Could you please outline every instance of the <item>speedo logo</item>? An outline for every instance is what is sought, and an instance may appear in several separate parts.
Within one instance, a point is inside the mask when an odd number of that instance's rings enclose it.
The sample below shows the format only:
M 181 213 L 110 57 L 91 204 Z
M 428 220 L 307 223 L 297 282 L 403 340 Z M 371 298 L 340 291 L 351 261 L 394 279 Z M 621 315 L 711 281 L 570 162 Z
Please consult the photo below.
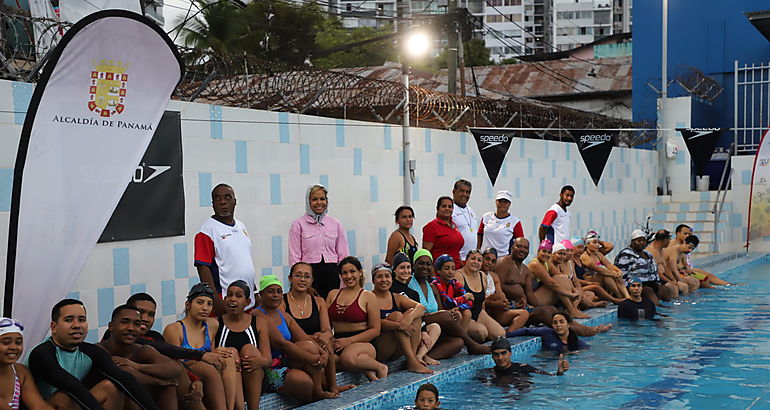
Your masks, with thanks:
M 700 129 L 696 128 L 693 128 L 688 130 L 692 132 L 695 133 L 687 138 L 689 140 L 693 140 L 699 138 L 703 136 L 708 135 L 719 130 L 719 128 L 709 129 L 710 128 Z
M 480 143 L 488 144 L 481 149 L 484 150 L 505 143 L 509 143 L 509 136 L 505 135 L 481 135 L 479 138 Z
M 580 150 L 586 150 L 601 144 L 605 142 L 608 142 L 612 140 L 612 136 L 607 134 L 599 134 L 595 135 L 584 135 L 580 137 L 580 143 L 589 144 L 585 146 Z
M 172 166 L 162 165 L 147 165 L 143 163 L 135 168 L 134 173 L 132 177 L 132 182 L 137 183 L 146 183 L 159 176 L 163 173 L 169 170 Z

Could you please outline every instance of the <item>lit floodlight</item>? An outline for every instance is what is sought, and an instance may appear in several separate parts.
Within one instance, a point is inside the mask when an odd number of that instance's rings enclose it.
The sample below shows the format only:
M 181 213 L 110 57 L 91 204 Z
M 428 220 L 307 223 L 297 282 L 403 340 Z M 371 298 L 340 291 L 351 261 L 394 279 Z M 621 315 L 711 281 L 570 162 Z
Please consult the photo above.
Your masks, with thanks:
M 414 57 L 418 57 L 426 55 L 430 47 L 430 39 L 428 35 L 424 32 L 420 31 L 411 31 L 406 35 L 405 48 L 406 53 Z

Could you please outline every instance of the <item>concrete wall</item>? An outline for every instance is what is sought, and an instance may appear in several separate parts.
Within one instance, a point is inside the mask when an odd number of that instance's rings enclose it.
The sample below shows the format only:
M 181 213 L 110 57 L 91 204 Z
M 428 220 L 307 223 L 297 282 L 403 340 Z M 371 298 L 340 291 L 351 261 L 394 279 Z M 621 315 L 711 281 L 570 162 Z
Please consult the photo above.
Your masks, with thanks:
M 186 211 L 186 236 L 112 243 L 96 245 L 74 288 L 65 290 L 84 301 L 88 309 L 91 341 L 106 328 L 111 310 L 134 292 L 148 291 L 159 301 L 157 330 L 176 319 L 189 286 L 199 280 L 192 264 L 194 236 L 202 221 L 211 215 L 210 189 L 221 181 L 234 186 L 238 200 L 237 216 L 248 226 L 253 242 L 253 258 L 258 274 L 273 273 L 285 278 L 287 271 L 287 233 L 291 221 L 304 213 L 304 194 L 307 184 L 321 182 L 330 188 L 330 214 L 339 218 L 347 230 L 352 254 L 360 256 L 366 268 L 383 259 L 388 235 L 395 229 L 393 212 L 402 202 L 400 128 L 377 124 L 173 101 L 167 109 L 181 111 L 182 122 Z M 526 234 L 533 239 L 545 209 L 558 199 L 559 187 L 572 183 L 577 191 L 573 208 L 573 234 L 595 229 L 606 239 L 623 246 L 632 230 L 642 225 L 654 207 L 658 164 L 656 151 L 614 148 L 599 186 L 595 188 L 574 144 L 522 139 L 513 142 L 495 187 L 491 186 L 472 137 L 467 133 L 415 128 L 411 132 L 417 168 L 417 183 L 412 187 L 416 218 L 414 234 L 421 239 L 421 227 L 434 217 L 437 196 L 450 194 L 452 183 L 460 177 L 471 180 L 474 186 L 470 205 L 480 214 L 494 209 L 494 192 L 501 188 L 513 192 L 512 213 L 522 218 Z M 0 273 L 5 271 L 8 224 L 13 167 L 18 140 L 32 88 L 29 84 L 0 81 Z

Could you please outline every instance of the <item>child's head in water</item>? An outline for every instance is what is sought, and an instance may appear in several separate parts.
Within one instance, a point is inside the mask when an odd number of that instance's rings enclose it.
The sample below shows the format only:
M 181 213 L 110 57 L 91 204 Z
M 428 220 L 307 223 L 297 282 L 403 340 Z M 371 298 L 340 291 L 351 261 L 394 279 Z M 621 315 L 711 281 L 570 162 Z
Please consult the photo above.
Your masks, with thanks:
M 417 393 L 415 400 L 415 406 L 417 410 L 426 410 L 437 409 L 440 405 L 439 398 L 439 394 L 437 389 L 432 383 L 427 383 L 422 385 L 418 388 Z

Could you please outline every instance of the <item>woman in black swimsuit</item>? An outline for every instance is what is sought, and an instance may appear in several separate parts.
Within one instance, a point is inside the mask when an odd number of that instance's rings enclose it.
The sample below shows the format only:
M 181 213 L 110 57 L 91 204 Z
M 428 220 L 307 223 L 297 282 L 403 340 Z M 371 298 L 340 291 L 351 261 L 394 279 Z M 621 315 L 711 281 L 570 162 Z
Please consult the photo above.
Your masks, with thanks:
M 223 316 L 218 317 L 219 327 L 215 337 L 217 351 L 224 351 L 232 355 L 240 364 L 242 384 L 238 386 L 236 397 L 236 403 L 244 403 L 244 395 L 249 409 L 258 409 L 264 376 L 264 369 L 271 366 L 271 354 L 269 340 L 269 333 L 265 319 L 247 314 L 244 310 L 250 303 L 250 296 L 253 292 L 244 280 L 237 280 L 228 286 L 226 296 L 224 300 L 226 312 Z
M 283 308 L 295 321 L 306 334 L 323 348 L 333 357 L 333 348 L 331 327 L 328 315 L 328 308 L 323 298 L 319 297 L 311 285 L 313 281 L 313 271 L 310 264 L 303 262 L 297 262 L 291 267 L 289 276 L 290 290 L 283 297 Z M 338 394 L 356 386 L 354 385 L 337 386 L 336 377 L 336 367 L 334 359 L 329 361 L 325 368 L 325 381 L 324 386 L 327 391 Z
M 405 356 L 407 370 L 418 373 L 433 373 L 433 371 L 427 368 L 425 363 L 418 360 L 415 354 L 420 345 L 422 316 L 425 312 L 425 307 L 405 296 L 391 292 L 390 288 L 393 280 L 390 265 L 386 264 L 379 264 L 372 269 L 372 278 L 377 304 L 380 310 L 381 326 L 380 336 L 374 342 L 378 361 L 383 362 L 396 359 L 401 356 Z
M 484 309 L 484 302 L 486 295 L 487 278 L 485 273 L 480 270 L 483 262 L 483 256 L 479 250 L 475 249 L 468 252 L 466 259 L 465 265 L 462 269 L 458 270 L 455 276 L 468 293 L 474 294 L 473 304 L 470 309 L 471 313 L 471 321 L 468 328 L 468 334 L 475 340 L 481 343 L 488 340 L 494 340 L 505 335 L 505 331 L 502 326 L 491 317 Z
M 398 229 L 391 234 L 388 240 L 387 249 L 385 260 L 387 264 L 393 264 L 393 257 L 398 252 L 404 252 L 411 260 L 419 248 L 415 237 L 410 232 L 414 222 L 414 212 L 412 208 L 408 206 L 400 206 L 395 213 L 395 222 L 399 225 Z

